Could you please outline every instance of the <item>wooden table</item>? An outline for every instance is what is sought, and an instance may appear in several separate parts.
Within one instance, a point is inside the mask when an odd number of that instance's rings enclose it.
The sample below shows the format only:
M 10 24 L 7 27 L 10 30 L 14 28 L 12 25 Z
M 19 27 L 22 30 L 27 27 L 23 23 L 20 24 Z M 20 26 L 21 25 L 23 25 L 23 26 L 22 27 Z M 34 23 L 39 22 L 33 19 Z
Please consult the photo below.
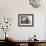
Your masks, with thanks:
M 22 46 L 19 44 L 23 44 L 23 46 L 46 46 L 46 40 L 43 40 L 35 41 L 23 40 L 17 40 L 16 42 L 15 40 L 16 46 Z
M 46 40 L 43 40 L 35 41 L 23 40 L 16 40 L 10 41 L 10 39 L 7 43 L 16 45 L 17 46 L 46 46 Z

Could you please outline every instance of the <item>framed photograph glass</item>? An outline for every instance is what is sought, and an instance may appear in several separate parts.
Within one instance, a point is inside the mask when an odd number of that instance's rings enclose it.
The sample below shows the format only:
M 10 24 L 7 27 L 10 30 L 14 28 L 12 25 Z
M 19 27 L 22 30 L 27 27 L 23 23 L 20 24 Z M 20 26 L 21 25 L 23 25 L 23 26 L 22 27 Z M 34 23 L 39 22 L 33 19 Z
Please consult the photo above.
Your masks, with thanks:
M 34 24 L 34 15 L 32 14 L 18 14 L 18 26 L 33 26 Z

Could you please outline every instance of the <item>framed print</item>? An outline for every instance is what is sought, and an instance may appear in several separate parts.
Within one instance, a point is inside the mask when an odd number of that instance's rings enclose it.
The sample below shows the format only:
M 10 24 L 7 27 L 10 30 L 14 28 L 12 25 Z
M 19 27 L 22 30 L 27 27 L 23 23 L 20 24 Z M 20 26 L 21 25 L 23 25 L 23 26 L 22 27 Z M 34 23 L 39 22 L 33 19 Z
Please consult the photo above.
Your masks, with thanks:
M 33 26 L 34 24 L 34 18 L 33 14 L 18 14 L 18 26 Z

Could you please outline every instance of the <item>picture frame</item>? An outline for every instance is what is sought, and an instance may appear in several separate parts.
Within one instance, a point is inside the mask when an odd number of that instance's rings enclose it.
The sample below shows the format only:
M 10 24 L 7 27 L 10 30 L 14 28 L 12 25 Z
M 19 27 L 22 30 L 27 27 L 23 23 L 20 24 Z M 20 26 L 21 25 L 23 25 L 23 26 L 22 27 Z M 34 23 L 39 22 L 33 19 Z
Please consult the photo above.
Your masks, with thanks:
M 34 15 L 32 14 L 18 14 L 18 26 L 24 26 L 26 27 L 31 26 L 29 27 L 34 26 Z

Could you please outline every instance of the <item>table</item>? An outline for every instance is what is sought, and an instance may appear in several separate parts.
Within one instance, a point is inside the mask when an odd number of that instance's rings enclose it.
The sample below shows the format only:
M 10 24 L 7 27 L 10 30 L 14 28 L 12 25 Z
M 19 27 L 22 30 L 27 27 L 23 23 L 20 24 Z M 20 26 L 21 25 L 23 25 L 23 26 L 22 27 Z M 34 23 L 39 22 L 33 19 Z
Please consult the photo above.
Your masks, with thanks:
M 46 46 L 46 40 L 43 40 L 35 41 L 23 40 L 16 40 L 10 41 L 10 39 L 7 43 L 16 45 L 17 46 Z

